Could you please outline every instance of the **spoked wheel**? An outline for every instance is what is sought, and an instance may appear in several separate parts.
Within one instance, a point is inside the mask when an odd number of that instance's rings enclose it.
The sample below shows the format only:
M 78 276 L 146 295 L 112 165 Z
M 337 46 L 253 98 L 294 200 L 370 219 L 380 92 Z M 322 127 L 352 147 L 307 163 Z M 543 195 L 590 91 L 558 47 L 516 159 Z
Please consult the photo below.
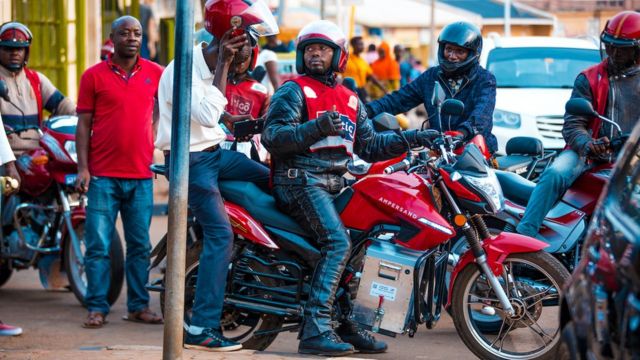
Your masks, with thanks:
M 476 356 L 485 359 L 553 359 L 559 344 L 560 333 L 559 300 L 563 284 L 569 277 L 569 273 L 557 259 L 547 253 L 541 251 L 533 253 L 512 254 L 503 262 L 503 275 L 500 282 L 508 296 L 515 313 L 511 315 L 505 312 L 485 276 L 477 266 L 468 266 L 462 270 L 454 285 L 452 307 L 454 323 L 463 341 Z M 487 309 L 500 318 L 500 326 L 497 332 L 484 332 L 476 314 L 488 313 Z
M 84 228 L 85 224 L 82 220 L 75 228 L 76 234 L 80 243 L 81 253 L 84 259 L 78 259 L 72 245 L 72 240 L 68 233 L 65 236 L 64 245 L 65 269 L 71 289 L 77 299 L 86 307 L 86 302 L 87 280 L 85 272 L 85 266 L 84 255 L 86 250 L 84 237 L 85 233 Z M 116 302 L 122 289 L 124 278 L 124 254 L 121 240 L 118 233 L 115 229 L 109 249 L 110 265 L 110 287 L 106 297 L 108 302 L 111 306 Z
M 242 344 L 244 349 L 264 350 L 274 341 L 278 334 L 278 332 L 264 335 L 254 335 L 258 331 L 265 331 L 278 329 L 282 327 L 283 319 L 277 316 L 237 309 L 233 307 L 224 305 L 221 318 L 221 326 L 225 337 Z M 195 297 L 199 266 L 199 254 L 201 250 L 201 244 L 199 243 L 187 252 L 187 266 L 185 277 L 184 318 L 185 325 L 191 324 Z M 253 270 L 261 272 L 268 273 L 270 270 L 257 263 L 252 261 L 248 265 Z M 243 280 L 248 281 L 258 282 L 266 286 L 275 286 L 270 279 L 251 278 Z M 164 291 L 160 295 L 161 308 L 164 314 Z M 248 293 L 243 295 L 252 296 Z

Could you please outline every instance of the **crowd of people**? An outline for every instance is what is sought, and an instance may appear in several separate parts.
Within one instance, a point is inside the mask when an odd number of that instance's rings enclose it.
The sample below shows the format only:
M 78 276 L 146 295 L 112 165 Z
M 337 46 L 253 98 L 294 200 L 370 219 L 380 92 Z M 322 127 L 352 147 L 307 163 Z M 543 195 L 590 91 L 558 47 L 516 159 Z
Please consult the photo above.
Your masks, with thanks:
M 427 143 L 433 131 L 457 130 L 465 140 L 482 133 L 492 153 L 498 148 L 491 130 L 496 91 L 495 77 L 477 63 L 482 50 L 482 36 L 477 26 L 462 21 L 445 26 L 438 39 L 438 65 L 426 70 L 403 46 L 390 47 L 385 41 L 366 50 L 362 36 L 348 39 L 336 25 L 328 21 L 311 22 L 301 30 L 295 43 L 297 79 L 279 84 L 276 53 L 292 49 L 276 40 L 277 26 L 268 8 L 259 1 L 209 0 L 205 6 L 205 29 L 211 40 L 197 43 L 193 49 L 188 203 L 203 231 L 203 248 L 200 258 L 200 272 L 208 276 L 198 276 L 192 320 L 184 340 L 187 347 L 221 351 L 237 350 L 243 346 L 223 336 L 220 322 L 233 235 L 218 186 L 219 180 L 247 180 L 272 193 L 280 209 L 294 217 L 315 239 L 323 255 L 316 266 L 300 332 L 299 352 L 323 355 L 345 355 L 357 350 L 371 353 L 384 352 L 388 347 L 348 319 L 351 304 L 335 294 L 350 248 L 350 238 L 331 201 L 344 187 L 340 180 L 354 154 L 370 162 L 396 157 L 406 151 L 405 140 L 415 147 Z M 53 114 L 78 114 L 76 139 L 78 159 L 77 190 L 88 194 L 85 242 L 85 268 L 87 284 L 85 329 L 105 326 L 110 310 L 107 298 L 109 263 L 108 251 L 118 213 L 122 217 L 126 244 L 127 314 L 123 320 L 162 325 L 164 319 L 149 308 L 148 275 L 150 249 L 149 230 L 153 204 L 151 163 L 154 148 L 164 151 L 165 163 L 170 166 L 174 63 L 164 68 L 142 55 L 154 58 L 154 34 L 145 34 L 146 20 L 123 15 L 112 23 L 109 49 L 104 60 L 86 70 L 81 77 L 77 104 L 57 90 L 45 76 L 27 67 L 32 34 L 25 25 L 13 22 L 0 26 L 0 73 L 22 113 L 17 113 L 14 106 L 0 99 L 0 112 L 5 125 L 18 127 L 26 124 L 41 125 L 44 109 Z M 613 39 L 606 28 L 602 37 L 609 59 L 578 77 L 573 95 L 593 100 L 599 112 L 611 116 L 627 130 L 638 115 L 612 111 L 604 90 L 636 86 L 639 55 L 637 39 Z M 595 140 L 605 140 L 609 129 L 586 119 L 568 116 L 564 132 L 571 149 L 561 154 L 557 164 L 542 176 L 540 184 L 554 183 L 561 172 L 563 184 L 571 182 L 582 169 L 575 164 L 590 153 L 600 155 L 606 152 Z M 398 114 L 422 104 L 430 115 L 425 130 L 405 130 L 402 136 L 395 133 L 376 133 L 368 120 L 382 113 Z M 6 175 L 19 180 L 13 153 L 24 149 L 33 137 L 0 134 L 0 161 Z M 440 121 L 432 101 L 436 82 L 444 89 L 444 97 L 460 99 L 465 105 L 463 114 Z M 234 123 L 264 118 L 263 134 L 233 138 Z M 535 236 L 537 221 L 524 221 L 541 213 L 547 208 L 529 211 L 518 230 Z M 561 190 L 559 185 L 542 186 L 533 195 L 552 199 Z M 22 329 L 0 323 L 0 335 L 19 335 Z M 342 309 L 338 328 L 332 328 L 334 304 Z M 355 90 L 340 83 L 341 76 L 354 78 Z M 261 35 L 269 39 L 261 51 L 258 45 Z M 607 74 L 626 74 L 604 83 Z M 229 25 L 239 16 L 241 27 Z

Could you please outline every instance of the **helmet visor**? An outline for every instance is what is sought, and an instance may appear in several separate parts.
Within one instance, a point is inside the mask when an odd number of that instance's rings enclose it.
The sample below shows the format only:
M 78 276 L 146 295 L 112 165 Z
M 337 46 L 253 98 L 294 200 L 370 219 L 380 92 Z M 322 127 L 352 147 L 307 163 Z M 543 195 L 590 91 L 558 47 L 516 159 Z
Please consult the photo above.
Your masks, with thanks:
M 240 15 L 244 18 L 247 17 L 255 19 L 256 21 L 247 27 L 247 31 L 253 36 L 257 37 L 274 35 L 279 33 L 279 29 L 276 20 L 265 2 L 261 0 L 257 0 Z

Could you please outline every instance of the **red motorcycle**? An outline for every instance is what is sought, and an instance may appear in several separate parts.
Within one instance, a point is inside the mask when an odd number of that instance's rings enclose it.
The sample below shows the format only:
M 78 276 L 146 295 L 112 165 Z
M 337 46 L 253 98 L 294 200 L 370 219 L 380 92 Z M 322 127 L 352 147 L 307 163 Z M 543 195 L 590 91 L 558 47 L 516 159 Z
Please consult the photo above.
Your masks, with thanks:
M 0 242 L 0 286 L 6 283 L 14 270 L 21 270 L 33 267 L 39 270 L 41 283 L 45 289 L 63 289 L 70 287 L 77 299 L 84 304 L 86 289 L 86 277 L 84 273 L 84 247 L 83 243 L 85 219 L 85 196 L 77 193 L 74 187 L 77 171 L 77 157 L 75 147 L 75 133 L 78 119 L 74 116 L 55 116 L 42 123 L 42 127 L 28 126 L 14 129 L 5 125 L 5 132 L 10 136 L 28 132 L 35 135 L 31 148 L 20 149 L 21 154 L 16 154 L 16 167 L 21 178 L 20 192 L 7 198 L 2 198 L 2 227 Z M 121 291 L 124 275 L 123 267 L 124 261 L 122 244 L 116 231 L 110 247 L 111 275 L 111 285 L 107 296 L 110 305 L 116 301 Z M 9 101 L 6 88 L 0 84 L 0 96 Z
M 421 323 L 432 329 L 439 319 L 443 307 L 450 307 L 456 328 L 466 345 L 481 359 L 528 359 L 553 358 L 559 339 L 558 297 L 569 274 L 555 258 L 543 251 L 545 243 L 512 233 L 490 234 L 481 215 L 497 213 L 503 206 L 502 192 L 495 175 L 476 146 L 468 145 L 460 156 L 451 152 L 458 144 L 450 136 L 438 135 L 429 147 L 414 157 L 411 150 L 403 161 L 388 166 L 384 174 L 366 176 L 345 189 L 335 198 L 334 203 L 353 240 L 352 251 L 337 294 L 353 299 L 352 319 L 371 331 L 386 335 L 407 334 L 412 337 Z M 262 350 L 267 348 L 280 332 L 297 330 L 300 325 L 311 276 L 320 254 L 312 238 L 289 217 L 277 209 L 273 198 L 250 182 L 220 182 L 220 187 L 236 238 L 227 286 L 222 321 L 225 336 L 241 342 L 247 348 Z M 186 276 L 185 323 L 189 324 L 195 291 L 202 234 L 196 220 L 190 217 Z M 499 333 L 485 333 L 476 326 L 472 314 L 486 307 L 494 309 L 503 320 Z M 457 230 L 465 235 L 471 250 L 464 253 L 450 270 L 450 242 Z M 166 237 L 154 248 L 152 266 L 157 266 L 166 255 Z M 161 292 L 161 306 L 165 305 L 163 279 L 147 288 Z M 442 106 L 444 111 L 456 112 L 462 104 L 454 100 Z M 156 167 L 154 171 L 164 174 L 164 168 Z M 450 273 L 448 291 L 444 281 Z M 397 123 L 392 130 L 400 132 Z

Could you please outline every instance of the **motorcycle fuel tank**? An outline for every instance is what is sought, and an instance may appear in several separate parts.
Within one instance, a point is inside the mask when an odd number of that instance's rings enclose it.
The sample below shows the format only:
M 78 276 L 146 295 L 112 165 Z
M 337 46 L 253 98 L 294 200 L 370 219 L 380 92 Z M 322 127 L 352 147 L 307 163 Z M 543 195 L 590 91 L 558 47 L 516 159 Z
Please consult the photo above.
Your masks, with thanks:
M 361 274 L 357 293 L 350 318 L 375 332 L 389 332 L 399 334 L 404 333 L 412 315 L 413 281 L 414 271 L 420 271 L 416 267 L 418 260 L 423 253 L 394 245 L 388 242 L 374 241 L 367 249 Z
M 371 175 L 359 181 L 353 185 L 354 194 L 341 215 L 344 224 L 349 228 L 365 231 L 370 231 L 377 226 L 391 225 L 399 228 L 399 232 L 394 240 L 397 244 L 414 250 L 423 251 L 437 246 L 455 235 L 454 229 L 440 214 L 435 204 L 426 180 L 417 175 L 398 172 L 390 175 Z

